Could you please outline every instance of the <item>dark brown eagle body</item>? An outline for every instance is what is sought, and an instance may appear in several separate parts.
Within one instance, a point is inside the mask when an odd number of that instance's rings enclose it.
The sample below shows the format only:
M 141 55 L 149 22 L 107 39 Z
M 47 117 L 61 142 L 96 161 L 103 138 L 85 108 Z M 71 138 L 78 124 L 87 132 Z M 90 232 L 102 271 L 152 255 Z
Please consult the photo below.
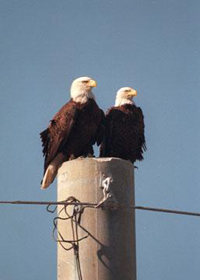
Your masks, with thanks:
M 116 157 L 121 158 L 125 160 L 129 160 L 133 163 L 137 160 L 143 160 L 143 153 L 146 149 L 144 131 L 144 119 L 143 114 L 141 109 L 133 104 L 125 104 L 120 106 L 115 107 L 111 107 L 108 111 L 106 115 L 105 138 L 101 146 L 100 151 L 100 157 Z
M 64 155 L 66 160 L 73 159 L 82 156 L 87 156 L 89 153 L 93 155 L 93 150 L 92 145 L 96 143 L 96 141 L 99 146 L 103 137 L 103 130 L 104 114 L 93 99 L 88 99 L 87 102 L 82 104 L 74 101 L 71 99 L 68 103 L 64 105 L 54 117 L 51 121 L 47 129 L 40 133 L 41 138 L 43 146 L 43 153 L 45 157 L 44 172 L 45 172 L 48 166 L 56 156 L 60 153 Z

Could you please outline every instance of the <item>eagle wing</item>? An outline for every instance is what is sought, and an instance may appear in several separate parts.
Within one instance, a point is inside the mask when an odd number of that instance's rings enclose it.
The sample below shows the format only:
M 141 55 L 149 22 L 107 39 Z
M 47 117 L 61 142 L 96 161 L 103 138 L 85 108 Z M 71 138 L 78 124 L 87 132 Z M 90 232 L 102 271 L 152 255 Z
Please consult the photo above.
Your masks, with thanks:
M 99 124 L 97 129 L 97 133 L 96 134 L 94 143 L 97 143 L 98 147 L 101 144 L 104 138 L 105 130 L 105 115 L 103 111 L 103 110 L 100 109 L 100 114 L 101 116 Z
M 112 107 L 107 111 L 106 116 L 104 122 L 105 122 L 104 127 L 104 135 L 100 149 L 100 156 L 103 157 L 107 156 L 109 153 L 112 147 L 113 139 L 113 130 L 116 124 L 116 120 L 122 118 L 123 116 L 123 112 L 119 110 L 114 107 Z
M 50 122 L 50 123 L 47 129 L 40 133 L 40 137 L 42 142 L 43 150 L 43 154 L 45 158 L 44 169 L 44 173 L 50 162 L 54 159 L 57 154 L 66 144 L 69 138 L 71 132 L 75 123 L 79 111 L 75 105 L 72 101 L 70 101 L 66 104 L 65 104 L 53 118 Z
M 146 151 L 147 147 L 146 149 L 146 146 L 144 131 L 145 127 L 144 122 L 144 116 L 142 111 L 140 107 L 137 107 L 137 112 L 139 123 L 139 130 L 140 144 L 142 151 Z

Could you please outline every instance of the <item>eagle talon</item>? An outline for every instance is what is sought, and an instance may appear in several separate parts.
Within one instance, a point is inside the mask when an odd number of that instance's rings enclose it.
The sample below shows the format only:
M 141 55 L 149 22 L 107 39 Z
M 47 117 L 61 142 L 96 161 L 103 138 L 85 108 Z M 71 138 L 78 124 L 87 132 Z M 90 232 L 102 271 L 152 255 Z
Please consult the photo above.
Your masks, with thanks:
M 95 157 L 91 154 L 86 154 L 88 155 L 83 155 L 78 157 L 78 159 L 83 159 L 89 157 L 90 158 Z
M 88 153 L 86 157 L 93 158 L 95 156 L 93 154 L 89 153 L 89 155 Z
M 69 157 L 69 161 L 74 160 L 76 158 L 73 154 Z

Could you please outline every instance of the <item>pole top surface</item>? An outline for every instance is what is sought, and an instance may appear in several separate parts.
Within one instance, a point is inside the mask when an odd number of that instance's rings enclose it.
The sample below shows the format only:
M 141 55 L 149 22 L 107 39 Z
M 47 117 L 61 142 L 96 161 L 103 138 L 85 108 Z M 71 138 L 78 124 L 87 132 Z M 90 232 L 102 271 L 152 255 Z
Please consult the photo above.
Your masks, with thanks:
M 120 163 L 129 168 L 133 167 L 133 164 L 129 161 L 118 158 L 111 157 L 97 158 L 92 158 L 86 157 L 88 158 L 81 158 L 82 157 L 69 161 L 67 161 L 63 162 L 63 163 L 58 170 L 58 175 L 62 173 L 65 168 L 66 170 L 67 166 L 74 165 L 76 163 L 88 164 L 97 163 L 97 164 L 100 163 L 100 164 L 107 163 L 109 162 L 113 164 L 113 163 L 120 164 Z

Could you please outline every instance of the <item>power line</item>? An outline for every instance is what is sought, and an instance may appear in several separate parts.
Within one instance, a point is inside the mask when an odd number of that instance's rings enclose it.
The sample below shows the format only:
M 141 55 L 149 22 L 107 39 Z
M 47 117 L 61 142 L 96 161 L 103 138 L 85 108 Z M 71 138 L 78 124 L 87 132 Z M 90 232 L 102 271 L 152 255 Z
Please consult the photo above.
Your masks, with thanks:
M 75 202 L 61 201 L 57 202 L 51 201 L 23 201 L 18 200 L 14 201 L 0 201 L 0 204 L 5 204 L 24 205 L 78 205 L 92 207 L 94 208 L 99 205 L 97 203 L 81 202 Z M 183 211 L 171 209 L 157 208 L 153 207 L 137 206 L 133 206 L 119 205 L 119 209 L 127 208 L 131 208 L 136 210 L 140 210 L 158 212 L 167 213 L 172 214 L 183 215 L 200 217 L 200 212 L 193 212 Z
M 133 207 L 134 209 L 139 210 L 152 211 L 156 212 L 160 212 L 172 214 L 185 215 L 192 216 L 196 216 L 200 217 L 200 213 L 198 212 L 190 212 L 177 210 L 167 209 L 160 208 L 146 207 L 140 206 L 137 206 Z
M 73 202 L 69 202 L 65 200 L 66 201 L 53 202 L 55 201 L 22 201 L 18 200 L 16 201 L 0 201 L 0 204 L 13 204 L 18 205 L 16 204 L 21 205 L 76 205 L 91 206 L 95 206 L 98 204 L 94 203 L 82 202 L 77 203 Z

